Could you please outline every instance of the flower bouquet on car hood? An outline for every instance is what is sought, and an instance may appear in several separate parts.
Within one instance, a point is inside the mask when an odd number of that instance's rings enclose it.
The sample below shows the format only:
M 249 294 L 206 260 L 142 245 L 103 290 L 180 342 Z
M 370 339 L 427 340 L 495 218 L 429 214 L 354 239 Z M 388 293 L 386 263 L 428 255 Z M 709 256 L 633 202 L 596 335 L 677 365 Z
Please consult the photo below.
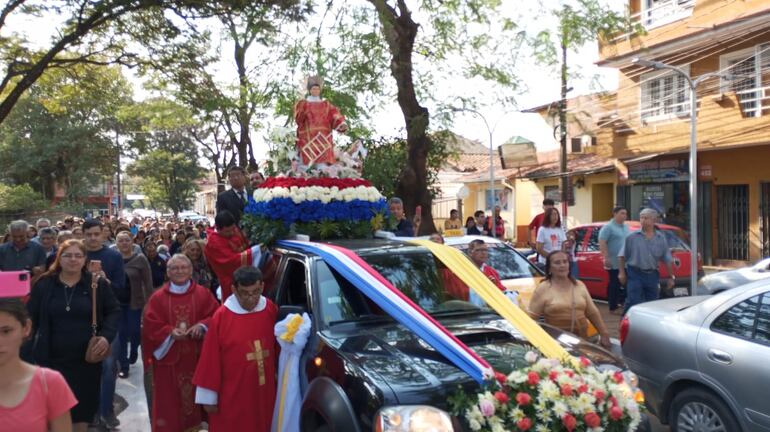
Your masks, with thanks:
M 529 366 L 512 372 L 508 375 L 496 373 L 477 394 L 467 394 L 461 390 L 450 399 L 454 414 L 461 419 L 470 430 L 495 432 L 512 431 L 527 431 L 544 432 L 561 431 L 622 432 L 635 430 L 641 421 L 640 404 L 635 400 L 634 387 L 621 371 L 600 371 L 584 358 L 580 360 L 581 368 L 572 368 L 564 365 L 557 360 L 538 358 L 534 352 L 528 352 L 526 356 Z

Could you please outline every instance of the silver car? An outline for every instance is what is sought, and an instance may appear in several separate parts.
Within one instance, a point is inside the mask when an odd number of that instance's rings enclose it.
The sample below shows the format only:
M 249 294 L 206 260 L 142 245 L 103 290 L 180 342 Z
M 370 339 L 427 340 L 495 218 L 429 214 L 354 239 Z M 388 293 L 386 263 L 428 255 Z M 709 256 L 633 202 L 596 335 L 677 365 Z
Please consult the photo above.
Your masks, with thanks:
M 649 302 L 632 307 L 621 323 L 620 332 L 623 354 L 630 369 L 637 374 L 649 409 L 665 424 L 670 424 L 672 432 L 687 431 L 733 432 L 770 431 L 770 279 L 751 283 L 711 296 L 685 297 Z
M 770 258 L 766 258 L 751 266 L 732 270 L 723 271 L 707 275 L 701 278 L 696 289 L 695 295 L 710 295 L 751 282 L 763 279 L 770 278 Z

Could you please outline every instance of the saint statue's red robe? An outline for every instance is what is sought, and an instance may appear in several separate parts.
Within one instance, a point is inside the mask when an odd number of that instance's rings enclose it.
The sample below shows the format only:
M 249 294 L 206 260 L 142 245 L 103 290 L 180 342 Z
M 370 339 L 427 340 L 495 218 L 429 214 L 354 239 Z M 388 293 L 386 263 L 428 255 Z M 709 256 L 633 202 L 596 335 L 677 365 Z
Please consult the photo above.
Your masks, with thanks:
M 200 426 L 202 419 L 202 410 L 194 401 L 195 391 L 192 380 L 203 343 L 202 339 L 187 339 L 174 341 L 159 360 L 155 354 L 161 347 L 170 344 L 169 337 L 174 328 L 188 329 L 201 322 L 206 327 L 219 305 L 209 290 L 191 281 L 190 287 L 182 294 L 171 292 L 168 282 L 152 295 L 145 306 L 142 328 L 142 350 L 145 361 L 151 365 L 153 374 L 152 432 L 178 432 L 194 429 Z
M 235 234 L 230 237 L 225 237 L 220 234 L 213 228 L 207 229 L 207 241 L 204 251 L 207 262 L 218 278 L 221 288 L 221 297 L 223 304 L 232 291 L 232 276 L 236 269 L 245 265 L 251 265 L 253 261 L 253 256 L 247 240 L 240 230 L 236 229 Z
M 204 341 L 203 350 L 192 382 L 197 386 L 196 402 L 211 404 L 199 398 L 200 392 L 215 393 L 218 412 L 209 414 L 210 432 L 230 432 L 234 431 L 269 432 L 271 425 L 276 395 L 277 343 L 273 333 L 278 311 L 274 303 L 262 296 L 254 311 L 244 311 L 237 303 L 237 299 L 233 295 L 214 314 Z
M 309 165 L 317 163 L 335 164 L 336 160 L 334 153 L 332 131 L 337 130 L 345 123 L 345 119 L 336 107 L 326 100 L 301 100 L 295 106 L 295 120 L 297 124 L 297 146 L 304 165 Z

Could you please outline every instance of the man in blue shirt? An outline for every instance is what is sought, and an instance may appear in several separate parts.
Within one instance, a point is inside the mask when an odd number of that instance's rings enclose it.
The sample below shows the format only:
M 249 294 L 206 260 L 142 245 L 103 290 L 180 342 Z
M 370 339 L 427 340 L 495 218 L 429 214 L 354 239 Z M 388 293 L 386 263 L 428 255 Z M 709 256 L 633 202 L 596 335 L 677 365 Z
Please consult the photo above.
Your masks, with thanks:
M 624 302 L 621 296 L 621 285 L 618 278 L 619 272 L 619 268 L 618 255 L 624 243 L 629 232 L 629 229 L 625 222 L 627 218 L 627 210 L 621 206 L 613 208 L 613 217 L 608 223 L 603 226 L 599 232 L 599 246 L 604 262 L 604 268 L 608 274 L 608 282 L 607 291 L 609 311 L 614 314 L 622 313 L 622 310 L 617 307 Z
M 672 264 L 672 257 L 665 234 L 655 227 L 659 214 L 655 209 L 645 208 L 640 213 L 641 230 L 633 232 L 628 235 L 618 255 L 619 259 L 619 281 L 627 285 L 627 294 L 624 314 L 635 304 L 658 299 L 659 281 L 660 276 L 658 270 L 659 262 L 664 262 L 670 277 L 667 282 L 669 289 L 673 288 L 675 279 Z
M 82 228 L 84 236 L 84 245 L 87 251 L 88 267 L 91 261 L 101 261 L 100 277 L 106 280 L 117 298 L 125 296 L 126 284 L 126 278 L 123 259 L 119 252 L 104 245 L 102 232 L 103 228 L 102 222 L 97 219 L 88 219 L 83 223 Z M 113 404 L 118 368 L 117 361 L 119 341 L 122 336 L 119 333 L 112 343 L 112 353 L 102 362 L 102 369 L 101 392 L 97 423 L 101 423 L 110 428 L 115 428 L 120 424 L 114 412 Z
M 18 220 L 10 223 L 8 229 L 10 236 L 10 241 L 4 244 L 0 245 L 0 271 L 11 271 L 28 270 L 34 276 L 36 276 L 44 271 L 46 260 L 46 253 L 43 247 L 38 243 L 30 241 L 27 234 L 29 225 L 26 221 Z
M 400 198 L 394 197 L 388 201 L 390 214 L 398 221 L 396 228 L 391 230 L 396 236 L 403 237 L 413 237 L 418 233 L 421 217 L 420 213 L 416 213 L 414 219 L 414 224 L 406 217 L 403 206 L 403 202 Z

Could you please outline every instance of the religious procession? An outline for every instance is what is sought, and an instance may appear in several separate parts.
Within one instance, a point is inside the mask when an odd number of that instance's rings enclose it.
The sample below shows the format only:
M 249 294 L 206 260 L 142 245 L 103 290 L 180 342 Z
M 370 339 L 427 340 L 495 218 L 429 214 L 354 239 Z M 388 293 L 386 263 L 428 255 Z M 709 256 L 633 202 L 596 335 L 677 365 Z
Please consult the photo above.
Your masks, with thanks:
M 762 163 L 767 131 L 770 1 L 543 0 L 538 2 L 371 0 L 332 1 L 10 0 L 0 7 L 0 51 L 6 76 L 0 83 L 0 226 L 7 227 L 0 243 L 0 432 L 770 432 L 770 300 L 770 170 Z

